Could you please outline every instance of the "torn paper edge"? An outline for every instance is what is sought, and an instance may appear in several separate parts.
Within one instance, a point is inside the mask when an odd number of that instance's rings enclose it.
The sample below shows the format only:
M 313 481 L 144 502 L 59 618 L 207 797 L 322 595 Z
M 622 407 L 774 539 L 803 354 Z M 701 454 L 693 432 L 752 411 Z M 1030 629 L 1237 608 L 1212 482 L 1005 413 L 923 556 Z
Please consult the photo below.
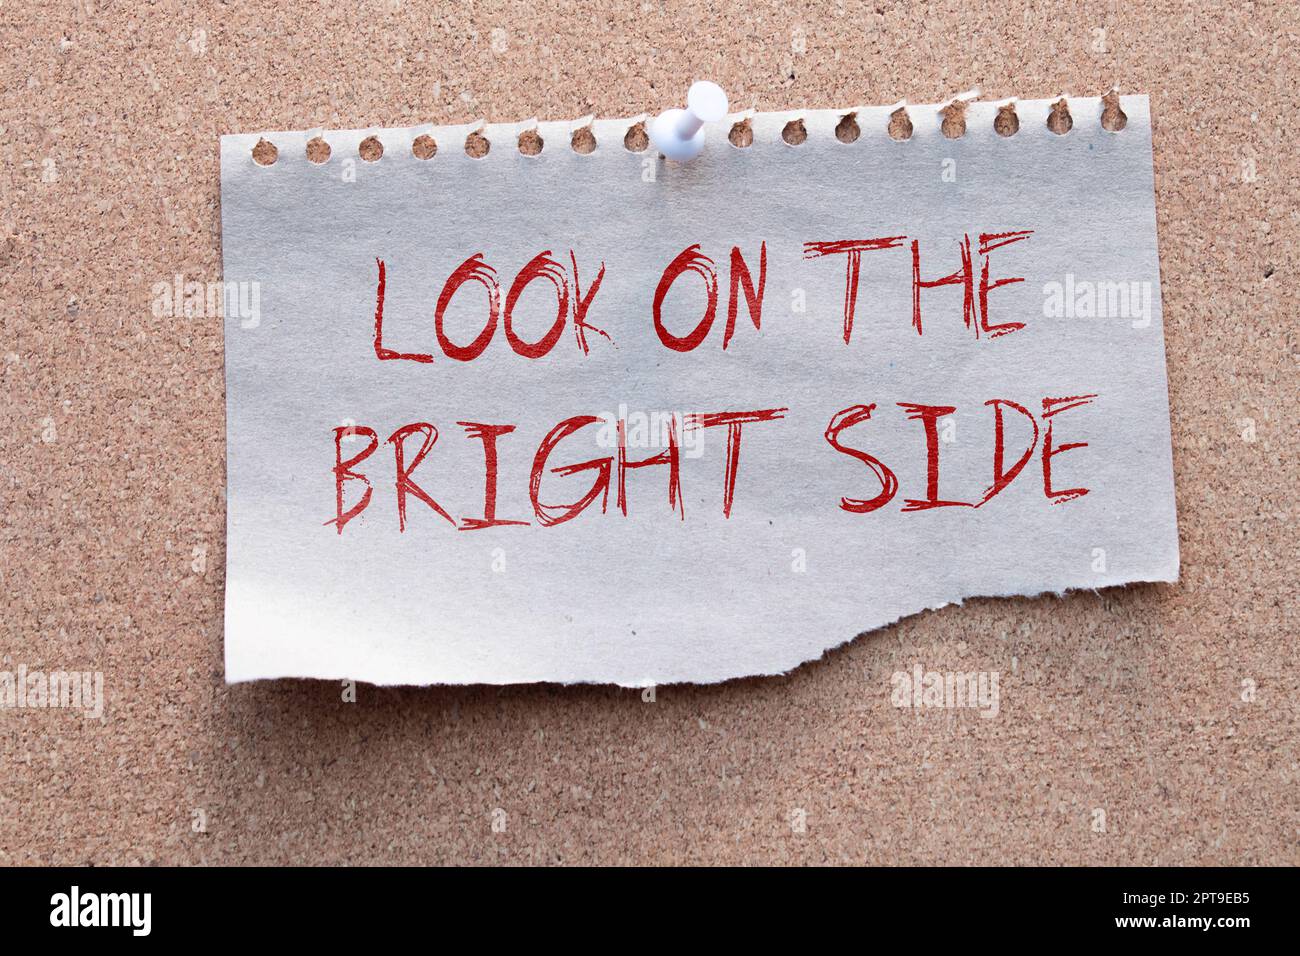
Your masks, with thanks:
M 787 676 L 804 667 L 823 661 L 831 654 L 860 639 L 894 626 L 903 620 L 954 606 L 963 606 L 967 601 L 992 599 L 1001 600 L 1025 599 L 1032 601 L 1047 597 L 1062 599 L 1072 595 L 1143 584 L 1178 584 L 1180 564 L 1176 563 L 1171 571 L 1160 574 L 1138 576 L 1093 587 L 1073 586 L 1026 591 L 1012 590 L 968 593 L 902 613 L 866 630 L 856 632 L 834 643 L 828 644 L 817 655 L 804 658 L 788 666 L 720 677 L 709 677 L 696 680 L 660 680 L 649 678 L 633 681 L 620 679 L 600 680 L 586 679 L 564 680 L 512 680 L 500 682 L 486 682 L 429 681 L 413 683 L 372 681 L 342 673 L 323 675 L 282 674 L 253 677 L 225 678 L 228 685 L 264 680 L 350 680 L 376 687 L 489 687 L 526 686 L 614 686 L 627 689 L 642 689 L 650 687 L 693 686 L 714 686 L 733 681 Z
M 262 131 L 221 135 L 223 155 L 246 149 L 249 169 L 267 170 L 289 162 L 315 166 L 305 158 L 306 141 L 320 135 L 331 147 L 331 159 L 318 165 L 327 168 L 336 152 L 340 157 L 355 153 L 364 138 L 376 136 L 384 148 L 380 163 L 440 164 L 450 162 L 494 163 L 520 154 L 515 143 L 522 130 L 536 130 L 546 144 L 538 157 L 561 151 L 572 153 L 569 143 L 573 131 L 590 126 L 598 144 L 593 152 L 579 155 L 584 161 L 629 153 L 622 143 L 628 131 L 647 120 L 647 113 L 625 118 L 595 119 L 591 116 L 552 121 L 533 118 L 492 124 L 483 119 L 457 124 L 422 124 L 406 127 L 368 127 L 363 129 Z M 903 100 L 887 106 L 854 106 L 828 109 L 746 110 L 728 115 L 723 121 L 705 125 L 726 146 L 726 135 L 735 123 L 749 120 L 755 132 L 752 148 L 787 145 L 779 135 L 787 122 L 796 117 L 805 121 L 808 139 L 835 138 L 835 128 L 846 115 L 855 114 L 862 136 L 888 137 L 890 115 L 903 108 L 913 125 L 913 135 L 899 144 L 941 135 L 942 111 L 957 101 L 966 103 L 966 130 L 963 138 L 999 137 L 992 125 L 1000 107 L 1014 103 L 1021 126 L 1011 139 L 1024 136 L 1069 140 L 1069 135 L 1057 135 L 1046 127 L 1052 106 L 1065 98 L 1077 131 L 1093 124 L 1102 129 L 1103 97 L 1075 97 L 1064 94 L 1042 99 L 1007 98 L 995 101 L 979 100 L 980 90 L 974 89 L 937 103 L 917 104 Z M 1149 96 L 1142 94 L 1120 95 L 1120 107 L 1131 120 L 1149 121 Z M 276 162 L 264 167 L 252 161 L 252 148 L 263 138 L 274 144 L 279 152 Z M 469 157 L 461 147 L 472 133 L 481 133 L 494 148 L 482 157 Z M 434 156 L 424 161 L 411 153 L 412 142 L 421 134 L 432 136 L 439 148 Z

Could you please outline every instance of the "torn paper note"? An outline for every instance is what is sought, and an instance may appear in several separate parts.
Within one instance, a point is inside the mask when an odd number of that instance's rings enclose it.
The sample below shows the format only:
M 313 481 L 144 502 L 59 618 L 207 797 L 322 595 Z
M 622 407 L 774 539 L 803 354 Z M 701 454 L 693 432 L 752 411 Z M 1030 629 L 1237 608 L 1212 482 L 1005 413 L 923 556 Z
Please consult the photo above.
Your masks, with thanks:
M 889 137 L 889 109 L 856 108 L 857 140 L 836 138 L 846 110 L 752 115 L 752 146 L 731 146 L 728 122 L 710 128 L 703 156 L 682 166 L 624 146 L 630 122 L 526 124 L 530 156 L 519 151 L 519 124 L 327 132 L 328 160 L 309 162 L 306 133 L 265 133 L 279 154 L 271 166 L 253 161 L 256 134 L 221 139 L 229 487 L 225 654 L 229 681 L 300 675 L 398 684 L 581 681 L 640 685 L 782 673 L 871 628 L 972 596 L 1029 594 L 1177 578 L 1178 560 L 1147 99 L 1123 97 L 1124 130 L 1103 129 L 1099 99 L 1070 99 L 1071 131 L 1048 131 L 1049 102 L 1017 102 L 1018 133 L 998 135 L 995 105 L 971 104 L 964 137 L 946 138 L 937 106 L 909 108 L 911 139 Z M 807 139 L 789 146 L 781 131 L 798 118 Z

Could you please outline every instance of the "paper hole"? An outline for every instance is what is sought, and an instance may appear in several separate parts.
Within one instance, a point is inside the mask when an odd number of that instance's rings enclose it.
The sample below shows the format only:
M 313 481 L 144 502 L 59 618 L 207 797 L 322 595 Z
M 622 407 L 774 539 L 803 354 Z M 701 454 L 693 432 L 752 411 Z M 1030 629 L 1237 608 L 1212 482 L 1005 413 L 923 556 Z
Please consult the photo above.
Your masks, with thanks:
M 311 163 L 318 165 L 327 162 L 331 154 L 331 149 L 328 143 L 320 136 L 316 136 L 307 142 L 305 151 L 306 157 Z
M 526 130 L 519 135 L 518 140 L 518 148 L 520 153 L 527 156 L 534 156 L 538 155 L 542 152 L 544 145 L 544 141 L 537 130 L 533 129 L 531 130 Z
M 383 146 L 380 140 L 376 136 L 372 135 L 364 139 L 359 145 L 359 154 L 364 161 L 373 163 L 378 161 L 383 156 Z
M 993 124 L 995 132 L 999 135 L 1005 137 L 1013 136 L 1018 132 L 1020 124 L 1013 104 L 1005 104 L 1000 106 Z
M 795 146 L 803 144 L 807 138 L 807 134 L 806 127 L 802 119 L 796 119 L 787 123 L 782 132 L 782 138 L 788 145 Z
M 591 126 L 585 126 L 573 132 L 571 139 L 571 148 L 577 153 L 587 155 L 595 151 L 597 143 Z
M 965 117 L 966 103 L 959 100 L 948 104 L 940 111 L 943 118 L 941 124 L 941 132 L 947 139 L 956 139 L 964 136 L 966 129 L 966 121 Z
M 751 120 L 747 118 L 734 124 L 728 134 L 728 139 L 732 146 L 738 148 L 747 148 L 751 146 L 754 138 Z
M 270 142 L 261 137 L 252 150 L 252 157 L 255 163 L 262 166 L 268 166 L 272 165 L 276 162 L 278 155 L 278 149 Z
M 1052 105 L 1046 124 L 1049 130 L 1058 135 L 1064 135 L 1069 132 L 1073 125 L 1073 121 L 1065 98 L 1062 98 Z
M 433 137 L 428 134 L 423 134 L 415 138 L 412 144 L 412 154 L 417 158 L 421 160 L 429 160 L 437 153 L 437 145 Z
M 490 142 L 481 132 L 475 131 L 468 135 L 465 142 L 465 153 L 470 157 L 476 159 L 482 159 L 490 152 Z
M 900 107 L 891 114 L 887 129 L 888 135 L 896 141 L 904 141 L 910 139 L 913 133 L 913 125 L 904 107 Z
M 1108 131 L 1117 132 L 1125 128 L 1127 124 L 1127 117 L 1120 106 L 1118 93 L 1111 91 L 1102 98 L 1103 108 L 1101 119 L 1101 125 Z
M 859 138 L 861 130 L 856 118 L 856 113 L 850 112 L 842 117 L 835 129 L 836 138 L 842 143 L 851 144 Z
M 626 150 L 637 153 L 643 152 L 649 147 L 649 139 L 644 122 L 638 122 L 629 128 L 624 138 L 624 145 Z

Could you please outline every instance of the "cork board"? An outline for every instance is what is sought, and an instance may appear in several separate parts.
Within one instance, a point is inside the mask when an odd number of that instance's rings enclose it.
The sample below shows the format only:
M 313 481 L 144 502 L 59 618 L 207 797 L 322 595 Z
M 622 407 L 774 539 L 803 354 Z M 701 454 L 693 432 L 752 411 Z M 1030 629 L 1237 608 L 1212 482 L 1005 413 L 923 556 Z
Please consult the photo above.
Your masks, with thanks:
M 629 4 L 597 17 L 573 3 L 483 4 L 455 12 L 398 0 L 348 6 L 195 4 L 140 13 L 120 4 L 0 9 L 0 184 L 0 594 L 0 668 L 102 672 L 103 717 L 33 707 L 0 711 L 0 863 L 1220 863 L 1300 863 L 1295 635 L 1293 431 L 1297 161 L 1285 138 L 1298 18 L 1288 3 L 1206 4 L 1186 13 L 1115 4 L 783 4 L 724 15 L 711 4 Z M 641 692 L 598 687 L 359 689 L 350 703 L 336 683 L 287 681 L 226 687 L 222 672 L 224 422 L 221 319 L 154 314 L 152 287 L 173 279 L 220 280 L 218 135 L 235 131 L 638 114 L 672 106 L 697 76 L 719 80 L 739 109 L 939 100 L 978 84 L 988 99 L 1100 93 L 1111 85 L 1152 96 L 1157 204 L 1183 570 L 1182 582 L 1034 600 L 979 600 L 902 621 L 782 677 Z M 892 707 L 890 675 L 921 663 L 928 671 L 997 671 L 1002 677 L 1000 715 Z M 682 23 L 714 25 L 687 40 Z

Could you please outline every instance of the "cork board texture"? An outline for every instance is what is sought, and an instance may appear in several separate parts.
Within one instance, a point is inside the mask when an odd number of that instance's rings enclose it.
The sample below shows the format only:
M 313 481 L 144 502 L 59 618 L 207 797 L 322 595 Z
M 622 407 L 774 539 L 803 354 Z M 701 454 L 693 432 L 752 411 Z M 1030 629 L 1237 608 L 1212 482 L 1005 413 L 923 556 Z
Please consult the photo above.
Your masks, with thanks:
M 1289 2 L 1157 4 L 666 3 L 445 6 L 401 0 L 328 5 L 80 2 L 0 4 L 0 669 L 101 673 L 103 715 L 36 707 L 0 710 L 0 863 L 940 863 L 1241 864 L 1300 863 L 1295 638 L 1295 435 L 1297 163 L 1290 135 L 1300 16 Z M 156 283 L 221 279 L 218 136 L 233 132 L 636 115 L 678 105 L 690 80 L 715 78 L 741 110 L 937 101 L 977 85 L 988 99 L 1100 94 L 1110 87 L 1151 96 L 1158 223 L 1182 562 L 1181 583 L 1079 593 L 1063 598 L 974 600 L 873 632 L 784 677 L 638 691 L 599 686 L 358 689 L 351 703 L 336 682 L 285 681 L 226 686 L 222 670 L 225 443 L 222 319 L 155 314 Z M 915 667 L 1002 675 L 997 719 L 960 709 L 907 710 L 891 705 L 891 675 Z

